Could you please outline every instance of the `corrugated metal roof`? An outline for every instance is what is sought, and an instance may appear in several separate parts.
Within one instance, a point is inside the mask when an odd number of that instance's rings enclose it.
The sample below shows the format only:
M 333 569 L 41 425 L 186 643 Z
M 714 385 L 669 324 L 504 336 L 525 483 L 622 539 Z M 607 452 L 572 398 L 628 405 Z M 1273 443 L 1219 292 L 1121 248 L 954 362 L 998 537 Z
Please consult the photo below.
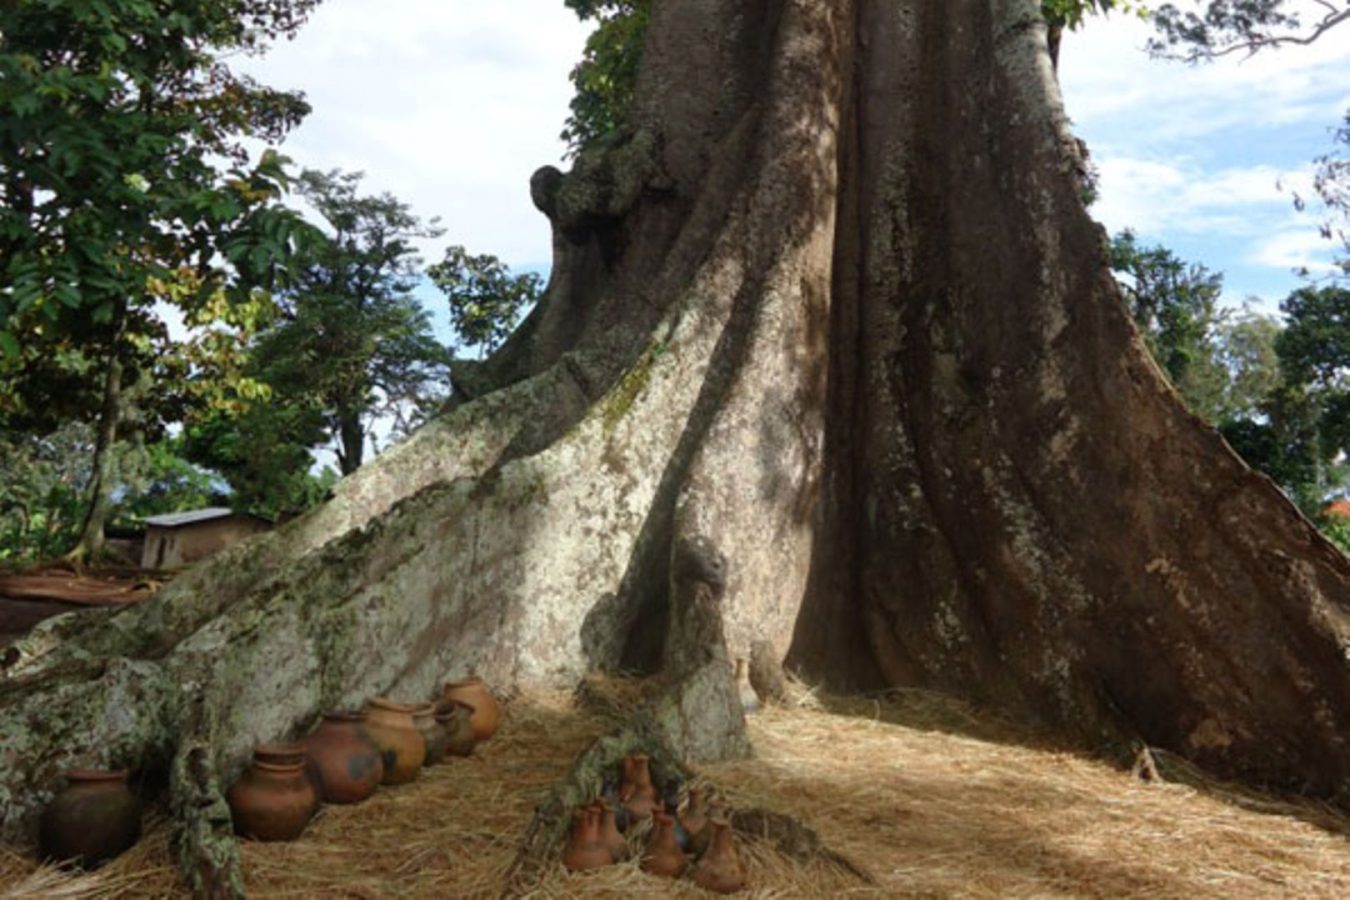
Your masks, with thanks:
M 211 507 L 202 509 L 148 517 L 144 519 L 145 525 L 157 527 L 172 528 L 230 517 L 235 514 L 231 509 L 222 507 Z

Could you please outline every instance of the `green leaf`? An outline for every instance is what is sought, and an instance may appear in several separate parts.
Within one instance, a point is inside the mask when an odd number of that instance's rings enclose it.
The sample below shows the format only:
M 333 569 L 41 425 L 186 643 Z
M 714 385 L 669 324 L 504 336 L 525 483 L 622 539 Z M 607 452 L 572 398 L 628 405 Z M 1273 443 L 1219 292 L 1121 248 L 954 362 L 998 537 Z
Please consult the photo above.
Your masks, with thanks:
M 0 330 L 0 355 L 11 358 L 17 358 L 20 354 L 20 345 L 17 339 L 14 335 L 7 331 Z

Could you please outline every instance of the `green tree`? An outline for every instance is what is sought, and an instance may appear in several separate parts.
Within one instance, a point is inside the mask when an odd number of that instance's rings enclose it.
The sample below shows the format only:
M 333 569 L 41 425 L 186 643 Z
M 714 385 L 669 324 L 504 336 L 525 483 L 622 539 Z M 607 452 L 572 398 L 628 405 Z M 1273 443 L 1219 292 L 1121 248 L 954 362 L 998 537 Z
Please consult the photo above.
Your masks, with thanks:
M 440 236 L 436 222 L 424 223 L 391 194 L 360 195 L 361 173 L 306 171 L 299 177 L 299 192 L 324 221 L 324 236 L 292 258 L 294 284 L 277 295 L 280 320 L 261 334 L 253 350 L 252 372 L 272 388 L 272 403 L 319 411 L 327 439 L 334 443 L 342 474 L 352 473 L 361 466 L 373 421 L 390 417 L 402 428 L 412 427 L 442 400 L 447 389 L 449 353 L 434 337 L 429 315 L 413 294 L 422 267 L 415 240 Z
M 514 274 L 494 255 L 471 255 L 460 245 L 448 247 L 442 261 L 428 268 L 427 275 L 447 297 L 451 322 L 461 347 L 477 349 L 480 355 L 494 351 L 509 337 L 523 313 L 539 301 L 543 288 L 542 280 L 534 273 Z
M 1111 262 L 1132 315 L 1154 357 L 1192 410 L 1213 422 L 1220 419 L 1227 376 L 1219 356 L 1216 338 L 1223 316 L 1218 306 L 1223 278 L 1202 265 L 1185 261 L 1163 246 L 1143 247 L 1132 232 L 1126 229 L 1111 241 Z
M 131 402 L 146 386 L 142 359 L 162 332 L 154 303 L 172 299 L 188 314 L 223 292 L 239 299 L 272 282 L 302 225 L 275 203 L 286 183 L 282 159 L 270 151 L 249 167 L 241 138 L 278 139 L 309 110 L 301 95 L 270 90 L 232 72 L 223 60 L 230 54 L 260 52 L 272 39 L 293 34 L 319 0 L 226 0 L 216 3 L 150 3 L 143 0 L 39 0 L 0 5 L 0 247 L 0 352 L 9 360 L 25 355 L 25 346 L 44 356 L 54 347 L 96 381 L 86 416 L 97 423 L 86 521 L 72 557 L 98 555 L 114 482 L 113 451 Z

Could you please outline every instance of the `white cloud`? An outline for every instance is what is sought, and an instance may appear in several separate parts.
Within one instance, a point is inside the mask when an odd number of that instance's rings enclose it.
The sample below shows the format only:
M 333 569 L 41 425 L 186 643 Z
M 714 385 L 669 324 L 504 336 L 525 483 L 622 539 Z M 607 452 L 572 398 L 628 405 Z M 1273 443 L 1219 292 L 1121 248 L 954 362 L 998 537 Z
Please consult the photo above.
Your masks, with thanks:
M 1332 263 L 1332 244 L 1318 233 L 1305 229 L 1279 232 L 1257 243 L 1249 258 L 1252 263 L 1264 266 L 1289 269 L 1306 269 L 1311 275 L 1324 275 L 1341 271 Z
M 304 90 L 315 110 L 281 149 L 301 166 L 366 171 L 365 190 L 392 192 L 425 218 L 439 215 L 448 234 L 425 249 L 435 255 L 445 243 L 464 243 L 476 252 L 493 252 L 516 265 L 549 261 L 550 237 L 546 220 L 530 204 L 527 179 L 541 164 L 558 164 L 564 149 L 558 138 L 572 91 L 566 75 L 579 57 L 587 31 L 559 0 L 513 0 L 509 3 L 451 0 L 326 0 L 293 42 L 282 42 L 264 59 L 244 61 L 240 66 L 271 86 Z

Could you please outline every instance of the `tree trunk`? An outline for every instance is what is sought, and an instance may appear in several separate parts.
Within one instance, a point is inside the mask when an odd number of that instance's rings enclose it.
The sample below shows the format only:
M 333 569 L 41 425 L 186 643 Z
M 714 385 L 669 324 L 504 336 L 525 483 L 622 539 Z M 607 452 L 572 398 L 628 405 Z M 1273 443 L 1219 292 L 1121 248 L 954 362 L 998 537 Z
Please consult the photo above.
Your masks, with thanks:
M 346 408 L 339 407 L 337 414 L 339 445 L 337 455 L 341 474 L 345 476 L 353 473 L 362 467 L 365 435 L 359 412 Z
M 66 555 L 66 559 L 78 564 L 87 560 L 97 560 L 103 553 L 105 545 L 105 528 L 111 506 L 111 497 L 115 482 L 115 450 L 118 428 L 124 416 L 123 381 L 124 368 L 120 354 L 124 327 L 125 311 L 119 307 L 112 326 L 104 380 L 103 396 L 95 434 L 95 446 L 88 489 L 88 504 L 80 535 L 75 545 Z
M 532 180 L 533 197 L 555 226 L 555 268 L 547 297 L 516 336 L 474 374 L 476 395 L 343 481 L 329 504 L 183 575 L 148 604 L 103 618 L 52 621 L 18 646 L 0 679 L 3 832 L 23 834 L 60 768 L 77 763 L 166 769 L 181 827 L 184 865 L 199 891 L 239 889 L 222 792 L 256 740 L 286 738 L 324 709 L 382 693 L 422 697 L 445 677 L 474 671 L 496 685 L 567 684 L 598 668 L 658 675 L 650 723 L 675 752 L 692 761 L 747 752 L 728 659 L 765 640 L 807 676 L 846 689 L 920 684 L 996 705 L 1057 728 L 1074 744 L 1114 750 L 1138 739 L 1183 753 L 1223 775 L 1345 799 L 1350 776 L 1349 565 L 1267 480 L 1247 469 L 1208 426 L 1186 412 L 1144 350 L 1108 272 L 1103 235 L 1080 205 L 1077 145 L 1066 129 L 1035 0 L 657 0 L 632 129 L 622 140 Z

